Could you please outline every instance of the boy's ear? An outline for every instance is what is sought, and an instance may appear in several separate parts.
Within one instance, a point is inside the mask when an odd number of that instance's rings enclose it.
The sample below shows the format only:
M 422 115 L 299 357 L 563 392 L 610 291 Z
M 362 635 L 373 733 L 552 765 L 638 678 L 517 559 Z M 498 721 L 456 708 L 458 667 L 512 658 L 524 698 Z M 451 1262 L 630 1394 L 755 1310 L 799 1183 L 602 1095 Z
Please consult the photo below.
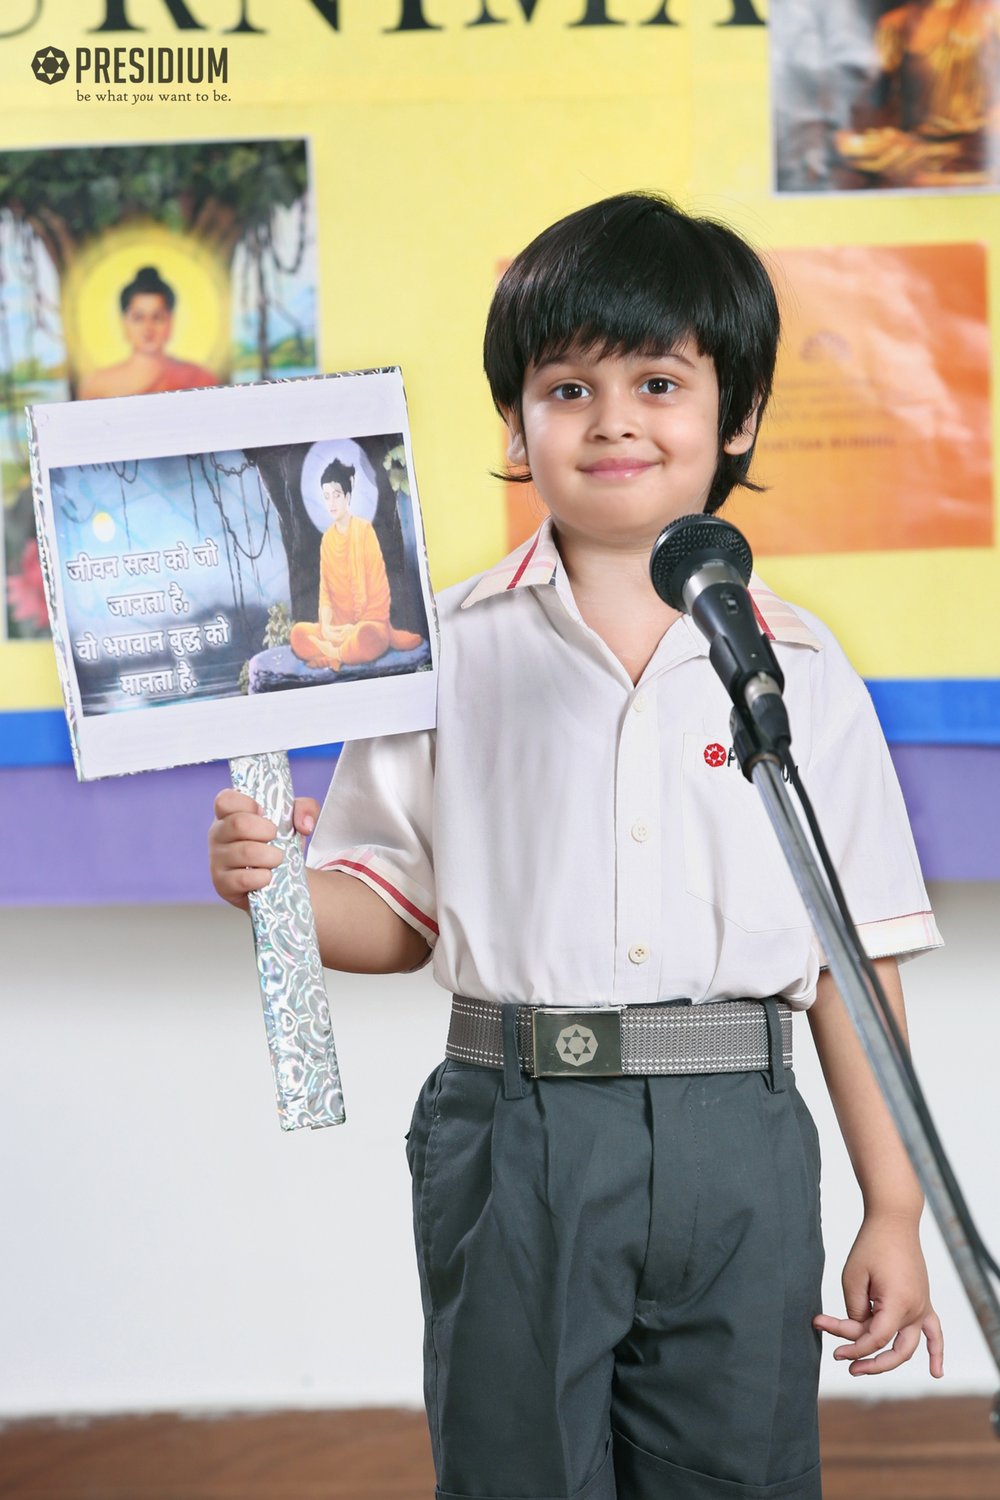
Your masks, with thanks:
M 503 416 L 509 435 L 506 457 L 509 465 L 526 466 L 528 461 L 525 442 L 520 420 L 517 412 L 513 410 L 504 410 Z
M 525 446 L 525 435 L 520 427 L 520 416 L 513 407 L 501 407 L 501 416 L 507 428 L 507 462 L 519 465 L 528 466 L 528 450 Z
M 732 455 L 741 455 L 749 451 L 756 439 L 759 413 L 759 404 L 755 404 L 743 425 L 735 435 L 723 444 L 723 452 Z

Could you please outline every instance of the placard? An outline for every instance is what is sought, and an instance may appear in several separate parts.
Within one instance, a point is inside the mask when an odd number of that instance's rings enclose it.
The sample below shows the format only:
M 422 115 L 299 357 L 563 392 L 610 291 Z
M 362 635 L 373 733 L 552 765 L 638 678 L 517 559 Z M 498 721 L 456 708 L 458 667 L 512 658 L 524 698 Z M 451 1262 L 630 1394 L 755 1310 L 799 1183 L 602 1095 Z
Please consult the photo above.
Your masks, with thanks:
M 85 779 L 427 727 L 434 723 L 437 641 L 401 374 L 395 368 L 320 378 L 29 408 L 33 488 L 53 633 L 78 775 Z

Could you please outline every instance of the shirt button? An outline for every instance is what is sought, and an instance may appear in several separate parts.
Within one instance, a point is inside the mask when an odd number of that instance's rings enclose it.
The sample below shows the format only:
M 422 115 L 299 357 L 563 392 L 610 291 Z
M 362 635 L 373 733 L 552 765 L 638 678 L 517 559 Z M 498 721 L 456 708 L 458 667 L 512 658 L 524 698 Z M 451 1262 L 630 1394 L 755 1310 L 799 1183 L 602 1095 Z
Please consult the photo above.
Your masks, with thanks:
M 630 832 L 633 839 L 638 842 L 644 842 L 648 839 L 650 832 L 649 827 L 641 821 L 637 821 L 632 826 Z
M 633 944 L 628 951 L 628 956 L 631 962 L 635 964 L 641 964 L 647 961 L 650 955 L 650 950 L 645 944 Z
M 648 699 L 641 693 L 637 693 L 632 702 L 632 708 L 634 712 L 641 713 L 645 711 L 648 705 Z

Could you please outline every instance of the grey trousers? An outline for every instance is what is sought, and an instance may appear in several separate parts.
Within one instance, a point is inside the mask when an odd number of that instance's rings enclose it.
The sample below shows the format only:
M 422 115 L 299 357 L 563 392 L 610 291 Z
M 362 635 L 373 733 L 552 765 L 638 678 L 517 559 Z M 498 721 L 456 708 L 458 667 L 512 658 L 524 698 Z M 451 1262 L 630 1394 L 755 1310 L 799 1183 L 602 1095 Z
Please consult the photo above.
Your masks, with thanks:
M 819 1151 L 815 1127 L 789 1072 L 681 1077 L 525 1080 L 467 1064 L 446 1061 L 429 1077 L 416 1104 L 407 1150 L 413 1179 L 415 1230 L 425 1318 L 425 1393 L 440 1500 L 724 1500 L 820 1500 L 816 1397 L 820 1339 L 810 1322 L 820 1307 Z

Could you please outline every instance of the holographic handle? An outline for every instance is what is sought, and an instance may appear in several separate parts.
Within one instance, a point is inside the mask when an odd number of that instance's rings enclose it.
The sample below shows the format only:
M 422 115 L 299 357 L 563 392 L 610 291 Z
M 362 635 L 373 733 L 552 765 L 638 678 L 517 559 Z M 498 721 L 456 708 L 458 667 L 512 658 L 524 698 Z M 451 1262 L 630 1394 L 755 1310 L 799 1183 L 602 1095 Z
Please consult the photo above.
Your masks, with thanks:
M 268 1045 L 273 1069 L 281 1128 L 287 1130 L 344 1123 L 345 1113 L 330 1016 L 300 840 L 291 823 L 294 796 L 287 754 L 281 751 L 235 758 L 229 762 L 233 787 L 253 798 L 279 831 L 275 842 L 284 857 L 265 889 L 250 893 L 249 900 Z

